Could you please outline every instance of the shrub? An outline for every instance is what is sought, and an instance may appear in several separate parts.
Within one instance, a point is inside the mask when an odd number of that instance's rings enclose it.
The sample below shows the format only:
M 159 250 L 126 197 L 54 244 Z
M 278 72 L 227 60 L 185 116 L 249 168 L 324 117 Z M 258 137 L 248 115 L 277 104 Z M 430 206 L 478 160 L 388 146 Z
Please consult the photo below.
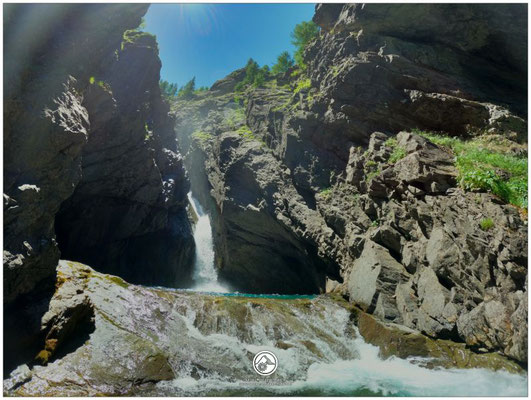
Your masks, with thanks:
M 527 209 L 528 195 L 527 158 L 514 156 L 506 153 L 503 146 L 498 143 L 488 144 L 480 137 L 469 140 L 464 140 L 435 133 L 413 130 L 418 134 L 425 137 L 434 143 L 447 148 L 456 155 L 456 166 L 458 170 L 458 182 L 463 189 L 472 191 L 474 190 L 489 191 L 511 204 Z
M 294 90 L 294 94 L 296 94 L 300 92 L 302 90 L 306 90 L 310 88 L 311 86 L 311 80 L 308 78 L 303 78 L 298 81 L 296 86 Z
M 193 132 L 191 136 L 193 140 L 195 140 L 199 142 L 199 143 L 203 145 L 210 141 L 213 137 L 214 136 L 210 133 L 198 130 L 198 131 Z
M 487 231 L 494 227 L 494 223 L 492 219 L 490 218 L 486 218 L 480 221 L 480 227 L 483 231 Z
M 246 73 L 244 79 L 235 86 L 235 92 L 242 92 L 246 86 L 252 85 L 254 87 L 260 87 L 264 85 L 266 79 L 270 74 L 269 66 L 265 65 L 261 68 L 259 66 L 251 57 L 247 63 L 245 69 Z
M 321 197 L 326 198 L 330 196 L 332 192 L 332 188 L 329 187 L 329 188 L 322 189 L 320 193 Z
M 400 146 L 396 146 L 398 147 L 395 147 L 389 159 L 389 162 L 393 164 L 405 157 L 407 154 L 405 150 L 405 149 Z

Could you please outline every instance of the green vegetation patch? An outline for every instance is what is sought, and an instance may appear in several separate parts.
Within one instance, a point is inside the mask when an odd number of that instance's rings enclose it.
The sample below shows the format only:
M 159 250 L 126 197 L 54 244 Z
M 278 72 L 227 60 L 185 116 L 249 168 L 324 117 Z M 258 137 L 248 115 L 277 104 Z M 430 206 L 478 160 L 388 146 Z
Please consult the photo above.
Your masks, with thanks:
M 296 94 L 300 92 L 302 90 L 306 90 L 310 88 L 311 86 L 311 80 L 308 78 L 304 78 L 299 80 L 298 79 L 296 86 L 294 90 L 294 94 Z
M 102 80 L 96 80 L 94 76 L 91 76 L 89 79 L 89 83 L 92 85 L 97 85 L 107 92 L 112 93 L 110 85 Z
M 323 189 L 320 193 L 321 197 L 326 198 L 330 196 L 332 192 L 332 188 L 330 187 Z
M 244 125 L 239 128 L 236 131 L 241 137 L 247 140 L 249 140 L 256 141 L 260 143 L 262 148 L 266 148 L 266 144 L 261 138 L 257 137 L 247 125 Z
M 201 144 L 203 145 L 207 143 L 213 138 L 213 134 L 207 132 L 201 131 L 197 131 L 193 132 L 191 136 L 193 140 L 195 140 Z
M 396 163 L 398 161 L 406 156 L 407 154 L 406 150 L 402 147 L 398 145 L 396 138 L 389 138 L 385 143 L 386 146 L 390 147 L 394 150 L 393 151 L 388 161 L 392 164 Z
M 490 218 L 484 218 L 480 223 L 480 227 L 483 231 L 487 231 L 494 227 L 494 223 L 492 219 Z
M 413 131 L 436 144 L 448 148 L 456 155 L 456 166 L 459 172 L 458 177 L 458 182 L 463 189 L 471 191 L 478 190 L 489 191 L 498 196 L 507 202 L 516 206 L 527 209 L 528 205 L 528 161 L 526 157 L 508 154 L 509 145 L 503 141 L 491 141 L 484 137 L 479 137 L 468 140 L 464 140 L 435 133 L 416 130 Z
M 157 48 L 156 36 L 148 32 L 140 31 L 137 29 L 133 29 L 131 30 L 126 30 L 124 33 L 122 39 L 121 48 L 122 52 L 127 44 L 138 44 L 146 47 L 150 47 Z

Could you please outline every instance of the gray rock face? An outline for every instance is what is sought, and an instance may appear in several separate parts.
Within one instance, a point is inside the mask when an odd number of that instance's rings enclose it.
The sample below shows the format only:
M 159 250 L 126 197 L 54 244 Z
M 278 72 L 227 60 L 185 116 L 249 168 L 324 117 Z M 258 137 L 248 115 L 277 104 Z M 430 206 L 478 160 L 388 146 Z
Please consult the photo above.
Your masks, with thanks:
M 388 57 L 387 69 L 398 73 L 394 80 L 406 83 L 404 69 L 396 69 L 391 65 L 397 61 L 400 66 L 412 66 L 409 84 L 418 81 L 419 86 L 406 88 L 423 91 L 427 96 L 434 93 L 451 94 L 443 90 L 423 90 L 419 77 L 432 78 L 424 84 L 446 87 L 460 98 L 509 104 L 524 113 L 527 95 L 519 87 L 527 70 L 527 58 L 524 47 L 519 44 L 526 42 L 527 5 L 515 5 L 487 4 L 479 5 L 461 4 L 457 5 L 433 4 L 420 6 L 413 4 L 353 4 L 343 5 L 323 4 L 317 6 L 314 21 L 321 26 L 324 32 L 322 40 L 328 43 L 344 43 L 339 48 L 345 57 L 354 46 L 363 51 L 375 52 L 381 57 Z M 331 48 L 326 49 L 318 42 L 314 47 L 330 54 Z M 454 106 L 441 104 L 440 113 Z M 353 40 L 346 40 L 345 35 L 350 35 Z M 323 58 L 313 60 L 323 64 Z M 450 127 L 452 122 L 446 121 L 446 128 Z
M 318 203 L 318 208 L 326 213 L 340 201 L 345 209 L 358 208 L 375 222 L 363 235 L 358 233 L 353 221 L 345 221 L 345 231 L 357 232 L 343 244 L 355 260 L 351 267 L 347 267 L 348 285 L 333 290 L 348 293 L 349 299 L 375 315 L 418 330 L 431 337 L 442 337 L 465 342 L 475 350 L 499 351 L 521 362 L 527 362 L 527 352 L 523 350 L 528 339 L 522 336 L 520 324 L 527 326 L 520 316 L 526 305 L 523 299 L 527 289 L 524 272 L 527 256 L 526 224 L 513 206 L 500 206 L 489 194 L 465 193 L 455 187 L 447 191 L 448 186 L 455 185 L 455 173 L 446 153 L 425 139 L 402 131 L 395 139 L 406 151 L 404 158 L 393 165 L 380 160 L 391 151 L 385 151 L 386 144 L 379 133 L 370 138 L 372 145 L 365 154 L 352 152 L 349 164 L 373 168 L 377 171 L 375 177 L 365 177 L 360 181 L 352 180 L 339 184 L 329 197 Z M 353 205 L 345 197 L 342 185 L 355 186 L 360 190 L 358 203 Z M 496 220 L 496 226 L 488 231 L 481 230 L 478 223 L 485 218 Z M 424 167 L 411 166 L 407 159 L 425 159 Z M 359 243 L 353 252 L 351 243 Z
M 212 217 L 217 263 L 220 278 L 228 282 L 233 289 L 252 293 L 318 293 L 325 290 L 325 275 L 338 276 L 336 263 L 327 257 L 323 257 L 314 238 L 330 235 L 331 229 L 322 232 L 324 222 L 319 214 L 305 205 L 305 200 L 289 180 L 290 172 L 261 141 L 247 132 L 242 119 L 236 116 L 232 98 L 213 94 L 208 103 L 202 100 L 179 103 L 177 115 L 177 131 L 186 155 L 186 162 L 192 178 L 192 190 L 209 211 Z M 203 106 L 208 118 L 201 118 Z
M 54 218 L 62 201 L 69 197 L 81 177 L 81 150 L 87 139 L 89 128 L 88 112 L 83 104 L 82 90 L 87 87 L 90 75 L 100 72 L 107 62 L 107 58 L 120 44 L 124 30 L 136 27 L 148 7 L 141 5 L 128 7 L 120 5 L 19 5 L 7 5 L 5 19 L 6 50 L 7 58 L 5 68 L 5 123 L 4 146 L 6 156 L 4 162 L 4 237 L 4 276 L 5 302 L 11 302 L 22 294 L 53 286 L 55 268 L 59 255 L 54 235 Z M 36 15 L 47 15 L 54 22 L 52 27 L 35 23 L 31 35 L 20 36 L 19 25 Z M 80 26 L 71 22 L 81 19 L 88 21 L 82 35 L 78 35 Z
M 61 207 L 55 223 L 60 248 L 64 257 L 86 262 L 102 271 L 115 273 L 135 283 L 170 286 L 185 285 L 191 280 L 191 269 L 194 245 L 190 225 L 185 211 L 189 184 L 183 167 L 181 155 L 177 153 L 173 120 L 168 115 L 169 107 L 162 101 L 158 84 L 160 67 L 157 43 L 151 35 L 129 33 L 129 39 L 118 53 L 118 57 L 101 78 L 108 86 L 90 85 L 83 101 L 91 121 L 88 141 L 82 152 L 82 178 L 73 194 Z M 132 85 L 140 75 L 144 77 L 138 84 Z M 97 219 L 104 223 L 94 224 Z

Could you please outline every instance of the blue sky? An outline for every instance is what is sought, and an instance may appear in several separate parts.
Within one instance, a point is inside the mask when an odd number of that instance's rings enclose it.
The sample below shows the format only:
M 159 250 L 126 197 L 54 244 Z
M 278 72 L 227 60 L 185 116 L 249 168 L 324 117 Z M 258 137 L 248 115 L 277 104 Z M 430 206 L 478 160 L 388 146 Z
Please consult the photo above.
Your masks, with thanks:
M 171 82 L 177 83 L 180 87 L 194 76 L 196 77 L 196 86 L 210 86 L 217 80 L 222 78 L 237 68 L 243 67 L 250 57 L 256 60 L 261 66 L 265 64 L 272 66 L 280 52 L 287 50 L 293 54 L 294 48 L 291 44 L 290 34 L 296 24 L 311 19 L 314 13 L 315 4 L 259 4 L 198 4 L 152 4 L 145 17 L 146 26 L 144 30 L 157 35 L 162 63 L 161 78 Z

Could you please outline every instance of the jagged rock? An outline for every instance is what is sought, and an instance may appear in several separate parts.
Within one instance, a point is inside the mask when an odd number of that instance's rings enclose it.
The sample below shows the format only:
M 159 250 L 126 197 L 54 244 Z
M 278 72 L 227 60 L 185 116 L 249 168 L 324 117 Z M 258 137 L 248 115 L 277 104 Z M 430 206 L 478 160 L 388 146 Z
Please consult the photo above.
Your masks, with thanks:
M 6 84 L 5 88 L 4 235 L 5 343 L 6 355 L 4 367 L 7 371 L 32 353 L 39 338 L 40 319 L 47 308 L 54 289 L 53 285 L 59 250 L 73 259 L 91 259 L 98 268 L 117 271 L 137 282 L 175 285 L 189 277 L 193 245 L 191 229 L 185 212 L 188 183 L 177 148 L 168 105 L 163 103 L 158 85 L 160 64 L 156 42 L 152 36 L 131 30 L 139 25 L 149 5 L 89 4 L 12 4 L 5 9 Z M 31 35 L 20 35 L 20 26 L 38 15 L 46 15 L 47 24 L 36 24 Z M 49 340 L 61 341 L 61 333 Z M 42 352 L 53 352 L 52 345 Z
M 422 138 L 416 135 L 400 132 L 397 136 L 397 145 L 410 152 L 405 157 L 386 169 L 378 176 L 370 182 L 368 190 L 371 196 L 385 198 L 408 191 L 414 195 L 419 195 L 444 193 L 450 188 L 456 185 L 457 170 L 454 165 L 453 156 Z M 389 158 L 389 154 L 383 159 L 373 151 L 371 155 L 376 163 Z M 371 140 L 376 134 L 371 135 Z
M 367 241 L 363 251 L 352 267 L 348 283 L 348 288 L 350 300 L 361 306 L 364 310 L 374 314 L 382 318 L 387 318 L 393 321 L 397 316 L 394 295 L 397 284 L 408 280 L 408 274 L 404 267 L 392 257 L 385 248 L 373 242 Z
M 125 5 L 11 4 L 6 9 L 5 50 L 8 55 L 5 67 L 6 85 L 5 89 L 4 178 L 4 191 L 10 200 L 4 215 L 5 257 L 4 270 L 5 302 L 11 302 L 21 295 L 53 286 L 55 269 L 59 256 L 53 228 L 54 218 L 62 201 L 69 197 L 81 176 L 81 150 L 87 139 L 89 127 L 88 113 L 82 103 L 82 93 L 89 83 L 89 77 L 102 71 L 109 57 L 120 44 L 123 32 L 138 25 L 141 17 L 148 10 L 146 5 Z M 53 24 L 37 26 L 32 35 L 20 37 L 18 28 L 28 15 L 48 15 Z M 80 18 L 89 21 L 84 26 L 83 34 L 79 34 L 80 26 L 69 22 Z M 36 186 L 39 190 L 21 190 L 25 185 Z

